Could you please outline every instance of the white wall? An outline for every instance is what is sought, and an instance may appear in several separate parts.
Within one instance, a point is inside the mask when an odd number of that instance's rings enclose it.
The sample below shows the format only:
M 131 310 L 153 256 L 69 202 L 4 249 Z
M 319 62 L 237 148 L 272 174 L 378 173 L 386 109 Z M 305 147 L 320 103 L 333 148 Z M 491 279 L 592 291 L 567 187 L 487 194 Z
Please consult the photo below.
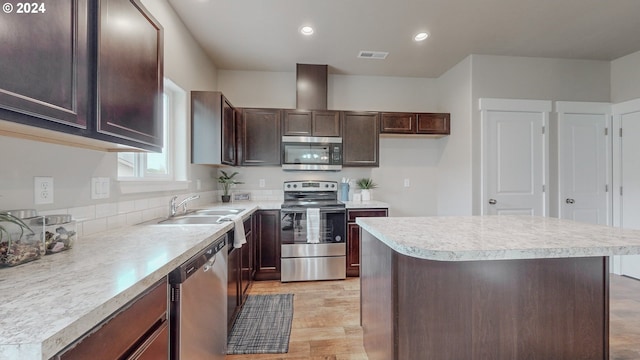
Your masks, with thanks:
M 43 211 L 80 212 L 83 218 L 89 219 L 104 216 L 94 228 L 105 229 L 108 215 L 115 217 L 124 208 L 143 212 L 151 202 L 141 199 L 157 198 L 166 195 L 161 193 L 150 193 L 131 195 L 121 195 L 116 183 L 117 173 L 117 154 L 70 147 L 0 136 L 0 163 L 2 167 L 0 174 L 0 209 L 33 208 Z M 144 0 L 145 5 L 164 27 L 165 76 L 171 79 L 185 90 L 197 89 L 216 90 L 216 68 L 189 34 L 166 0 Z M 33 196 L 33 176 L 54 176 L 54 205 L 34 205 Z M 111 197 L 106 200 L 90 200 L 90 177 L 111 177 Z M 191 165 L 188 170 L 189 179 L 202 179 L 202 191 L 217 189 L 217 184 L 212 177 L 212 167 Z M 195 184 L 191 183 L 189 191 L 195 191 Z M 126 203 L 119 211 L 117 205 Z M 161 206 L 166 207 L 163 198 Z
M 451 135 L 439 140 L 443 149 L 443 153 L 438 164 L 437 201 L 438 208 L 437 215 L 472 215 L 472 121 L 471 80 L 471 57 L 467 58 L 449 70 L 438 79 L 439 97 L 440 106 L 443 110 L 451 113 Z
M 480 55 L 472 55 L 472 120 L 473 214 L 480 214 L 481 175 L 480 170 L 480 141 L 481 137 L 480 114 L 477 101 L 481 98 L 506 98 L 563 101 L 585 101 L 608 102 L 610 98 L 610 62 L 602 61 L 574 60 Z M 557 170 L 552 168 L 549 179 L 557 179 Z M 549 191 L 553 194 L 558 190 L 554 183 L 549 184 Z M 553 142 L 550 151 L 551 156 L 557 152 L 556 146 Z M 550 134 L 550 138 L 554 138 L 555 134 Z M 552 116 L 551 123 L 556 120 Z
M 611 103 L 618 103 L 638 98 L 640 98 L 640 51 L 634 53 L 615 60 L 611 62 Z
M 270 72 L 218 70 L 218 90 L 223 92 L 229 101 L 236 107 L 296 108 L 296 79 L 295 72 Z

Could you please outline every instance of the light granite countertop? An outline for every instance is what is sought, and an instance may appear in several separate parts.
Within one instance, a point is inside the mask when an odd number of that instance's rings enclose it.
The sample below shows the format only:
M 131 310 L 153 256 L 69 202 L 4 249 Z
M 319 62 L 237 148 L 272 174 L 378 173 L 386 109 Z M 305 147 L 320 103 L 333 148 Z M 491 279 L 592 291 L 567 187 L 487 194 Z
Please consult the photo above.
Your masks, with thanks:
M 357 218 L 355 223 L 397 252 L 408 256 L 430 260 L 452 261 L 582 257 L 640 254 L 640 230 L 623 229 L 545 217 L 517 216 L 488 216 L 448 217 L 435 217 Z
M 40 360 L 50 358 L 194 255 L 233 228 L 233 222 L 211 225 L 152 225 L 142 224 L 79 238 L 72 249 L 11 268 L 0 268 L 0 359 Z M 207 208 L 244 208 L 243 217 L 248 216 L 260 207 L 254 203 L 235 204 L 212 206 Z M 262 204 L 266 208 L 270 208 L 270 204 Z
M 143 224 L 100 233 L 80 238 L 72 249 L 11 268 L 0 269 L 0 331 L 0 359 L 40 360 L 50 358 L 194 255 L 234 227 L 232 221 L 214 225 L 149 225 L 153 220 Z M 238 201 L 233 203 L 199 207 L 204 208 L 245 208 L 241 214 L 244 218 L 257 210 L 280 210 L 281 202 Z M 375 201 L 344 204 L 349 208 L 385 208 L 387 204 Z

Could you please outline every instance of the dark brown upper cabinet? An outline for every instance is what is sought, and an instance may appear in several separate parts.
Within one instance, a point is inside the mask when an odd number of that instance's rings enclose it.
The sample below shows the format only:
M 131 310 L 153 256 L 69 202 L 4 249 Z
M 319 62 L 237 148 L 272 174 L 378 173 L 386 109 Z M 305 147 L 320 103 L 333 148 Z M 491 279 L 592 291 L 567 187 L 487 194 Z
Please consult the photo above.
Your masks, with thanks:
M 347 111 L 342 112 L 343 144 L 343 167 L 353 166 L 366 167 L 375 167 L 379 166 L 379 119 L 378 112 L 354 112 Z
M 217 165 L 221 164 L 232 165 L 237 165 L 236 148 L 236 127 L 235 110 L 233 106 L 221 92 L 203 91 L 191 91 L 191 162 L 195 164 L 210 164 Z
M 288 136 L 308 136 L 331 137 L 337 137 L 341 136 L 340 114 L 338 111 L 317 111 L 295 110 L 283 110 L 283 135 Z
M 98 10 L 98 46 L 97 79 L 98 84 L 97 99 L 97 122 L 96 137 L 108 139 L 117 138 L 119 142 L 154 151 L 161 150 L 163 143 L 163 31 L 161 26 L 144 7 L 139 0 L 100 0 Z
M 0 118 L 19 123 L 75 134 L 85 135 L 90 119 L 89 108 L 90 98 L 88 33 L 89 35 L 89 13 L 87 0 L 47 1 L 45 11 L 37 14 L 21 14 L 0 12 L 0 22 L 2 29 L 0 52 Z
M 241 166 L 279 166 L 281 163 L 280 149 L 281 145 L 281 113 L 280 109 L 258 109 L 244 108 L 238 110 L 240 115 L 238 139 L 239 158 Z
M 393 112 L 382 112 L 380 115 L 380 131 L 384 134 L 414 134 L 437 135 L 450 135 L 450 113 L 415 113 Z
M 417 113 L 417 121 L 416 134 L 450 135 L 450 113 Z

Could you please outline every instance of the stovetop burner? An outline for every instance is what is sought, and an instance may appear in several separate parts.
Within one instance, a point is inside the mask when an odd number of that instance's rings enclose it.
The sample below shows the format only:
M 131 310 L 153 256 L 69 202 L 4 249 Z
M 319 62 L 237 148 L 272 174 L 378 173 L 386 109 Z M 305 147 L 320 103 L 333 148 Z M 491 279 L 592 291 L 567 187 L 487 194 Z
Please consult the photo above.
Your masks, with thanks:
M 284 202 L 281 208 L 301 207 L 334 208 L 344 208 L 345 204 L 337 200 L 337 192 L 338 186 L 336 181 L 288 181 L 283 184 L 284 192 Z

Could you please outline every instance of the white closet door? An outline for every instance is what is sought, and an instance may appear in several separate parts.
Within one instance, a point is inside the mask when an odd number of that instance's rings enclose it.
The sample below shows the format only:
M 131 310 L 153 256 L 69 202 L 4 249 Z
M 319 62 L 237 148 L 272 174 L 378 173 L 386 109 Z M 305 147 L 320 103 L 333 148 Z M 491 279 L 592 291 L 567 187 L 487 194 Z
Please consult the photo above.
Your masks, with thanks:
M 611 104 L 605 103 L 556 102 L 556 108 L 558 115 L 558 154 L 559 176 L 559 213 L 561 218 L 590 223 L 606 225 L 611 225 L 609 189 L 610 185 L 610 137 L 609 133 L 611 112 Z
M 615 162 L 614 179 L 618 194 L 614 199 L 614 208 L 620 210 L 615 219 L 616 225 L 625 228 L 640 229 L 640 99 L 614 105 L 614 114 L 615 128 L 619 129 L 614 144 L 614 156 Z M 620 269 L 622 274 L 640 279 L 640 256 L 622 256 Z
M 483 126 L 482 147 L 483 214 L 494 215 L 509 214 L 547 216 L 548 198 L 544 190 L 547 179 L 547 144 L 545 130 L 548 126 L 548 116 L 552 104 L 547 101 L 501 99 L 480 99 Z

